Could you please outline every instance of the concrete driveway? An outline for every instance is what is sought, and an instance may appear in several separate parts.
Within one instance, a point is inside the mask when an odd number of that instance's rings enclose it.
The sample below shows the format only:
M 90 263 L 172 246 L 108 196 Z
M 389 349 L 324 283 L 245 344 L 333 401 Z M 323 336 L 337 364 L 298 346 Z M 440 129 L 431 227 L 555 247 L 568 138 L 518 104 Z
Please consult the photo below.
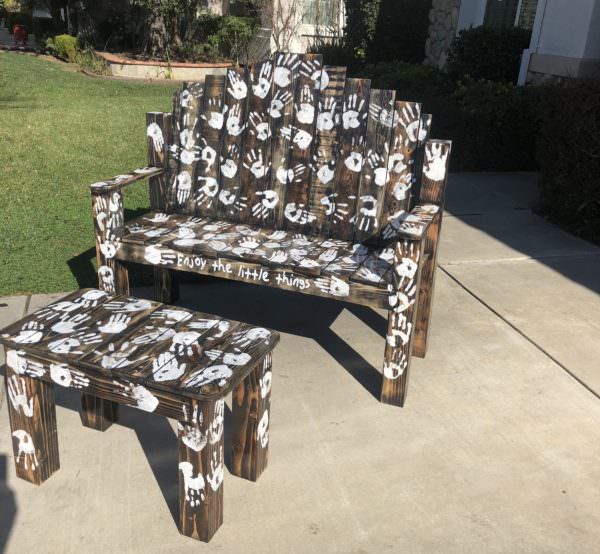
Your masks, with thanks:
M 208 545 L 182 537 L 177 533 L 177 450 L 173 422 L 123 407 L 120 422 L 103 434 L 81 427 L 77 410 L 79 397 L 70 391 L 56 390 L 61 469 L 39 488 L 15 478 L 6 407 L 0 410 L 0 548 L 10 552 L 232 552 L 262 553 L 347 552 L 597 552 L 600 539 L 600 249 L 560 231 L 530 211 L 536 200 L 534 175 L 459 174 L 451 177 L 437 281 L 429 353 L 425 360 L 414 359 L 407 405 L 402 409 L 379 404 L 375 398 L 383 352 L 385 313 L 233 282 L 213 281 L 183 288 L 182 305 L 282 330 L 282 341 L 275 354 L 269 469 L 255 484 L 226 475 L 224 524 Z M 60 296 L 43 296 L 0 298 L 0 327 Z M 149 290 L 132 292 L 147 297 Z

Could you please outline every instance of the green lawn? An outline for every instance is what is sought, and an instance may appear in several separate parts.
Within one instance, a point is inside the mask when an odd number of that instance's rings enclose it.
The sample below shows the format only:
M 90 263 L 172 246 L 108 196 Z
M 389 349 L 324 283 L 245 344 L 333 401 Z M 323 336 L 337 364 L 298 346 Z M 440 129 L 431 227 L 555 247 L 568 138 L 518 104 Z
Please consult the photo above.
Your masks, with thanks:
M 170 111 L 170 100 L 177 83 L 149 84 L 98 79 L 65 70 L 63 65 L 26 55 L 0 51 L 0 295 L 63 291 L 96 284 L 89 255 L 94 243 L 89 184 L 146 165 L 145 112 L 150 111 Z M 143 182 L 128 188 L 125 200 L 126 210 L 138 210 L 148 206 L 147 183 Z

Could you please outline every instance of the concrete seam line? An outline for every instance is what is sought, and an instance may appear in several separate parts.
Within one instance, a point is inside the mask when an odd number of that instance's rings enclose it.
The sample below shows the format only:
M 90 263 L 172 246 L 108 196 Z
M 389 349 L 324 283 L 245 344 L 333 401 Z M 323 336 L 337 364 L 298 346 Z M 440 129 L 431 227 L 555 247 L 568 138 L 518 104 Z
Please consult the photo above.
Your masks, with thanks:
M 26 299 L 26 300 L 22 317 L 25 317 L 27 314 L 30 306 L 31 300 L 32 295 L 28 295 Z
M 540 345 L 502 315 L 480 297 L 465 286 L 462 282 L 443 267 L 439 265 L 437 267 L 471 296 L 501 320 L 525 339 L 566 373 L 595 397 L 600 400 L 600 394 L 595 391 L 580 378 L 576 375 L 556 358 L 547 351 Z

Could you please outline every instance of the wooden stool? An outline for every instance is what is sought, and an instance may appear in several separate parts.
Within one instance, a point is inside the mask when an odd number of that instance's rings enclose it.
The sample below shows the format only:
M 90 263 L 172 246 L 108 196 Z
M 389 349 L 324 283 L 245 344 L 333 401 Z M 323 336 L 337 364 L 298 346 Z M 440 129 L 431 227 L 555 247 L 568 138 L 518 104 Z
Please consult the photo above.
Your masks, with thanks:
M 224 397 L 233 390 L 232 473 L 255 482 L 266 467 L 268 455 L 272 351 L 279 339 L 278 332 L 159 303 L 87 288 L 72 294 L 22 319 L 0 332 L 0 341 L 6 348 L 6 384 L 16 470 L 18 477 L 39 485 L 59 469 L 59 460 L 53 384 L 80 390 L 82 399 L 80 415 L 84 425 L 104 432 L 118 417 L 118 404 L 124 404 L 178 420 L 180 532 L 195 539 L 209 541 L 223 521 L 224 435 Z

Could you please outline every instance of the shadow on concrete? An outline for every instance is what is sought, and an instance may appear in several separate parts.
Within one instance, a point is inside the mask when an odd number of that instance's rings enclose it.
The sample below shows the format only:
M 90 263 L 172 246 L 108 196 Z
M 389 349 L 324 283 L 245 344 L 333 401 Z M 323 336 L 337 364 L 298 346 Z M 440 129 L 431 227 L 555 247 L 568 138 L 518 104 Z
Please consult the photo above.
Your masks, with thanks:
M 17 511 L 16 501 L 14 492 L 9 487 L 7 481 L 7 473 L 8 459 L 5 455 L 0 455 L 0 552 L 4 552 L 16 517 Z

